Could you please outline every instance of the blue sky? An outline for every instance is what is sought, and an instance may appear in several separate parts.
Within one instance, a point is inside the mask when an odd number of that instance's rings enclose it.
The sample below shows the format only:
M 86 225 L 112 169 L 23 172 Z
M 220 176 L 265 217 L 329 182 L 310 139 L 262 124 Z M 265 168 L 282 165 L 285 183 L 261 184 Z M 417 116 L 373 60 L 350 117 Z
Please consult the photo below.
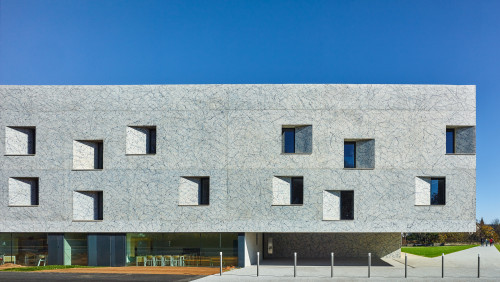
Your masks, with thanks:
M 159 84 L 224 83 L 340 83 L 477 84 L 477 217 L 484 217 L 487 222 L 500 217 L 498 174 L 499 139 L 500 65 L 500 1 L 400 1 L 257 1 L 187 1 L 48 1 L 0 0 L 0 84 Z

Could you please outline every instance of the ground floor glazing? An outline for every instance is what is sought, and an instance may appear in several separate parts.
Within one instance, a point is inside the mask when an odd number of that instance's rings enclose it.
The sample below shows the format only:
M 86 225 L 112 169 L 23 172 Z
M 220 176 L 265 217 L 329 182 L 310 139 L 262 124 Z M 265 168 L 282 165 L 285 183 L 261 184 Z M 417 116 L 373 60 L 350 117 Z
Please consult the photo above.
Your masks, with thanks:
M 98 234 L 76 233 L 0 233 L 0 264 L 11 263 L 28 266 L 41 265 L 80 265 L 103 266 L 215 266 L 220 266 L 220 252 L 223 253 L 223 266 L 238 266 L 238 233 L 104 233 Z
M 338 257 L 366 257 L 368 253 L 377 258 L 392 258 L 400 256 L 401 233 L 0 233 L 0 264 L 13 263 L 29 266 L 38 265 L 77 265 L 100 266 L 173 266 L 184 267 L 189 266 L 220 267 L 220 252 L 222 252 L 222 265 L 243 267 L 256 264 L 258 258 L 268 260 L 291 259 L 296 251 L 300 259 L 329 259 L 332 252 Z

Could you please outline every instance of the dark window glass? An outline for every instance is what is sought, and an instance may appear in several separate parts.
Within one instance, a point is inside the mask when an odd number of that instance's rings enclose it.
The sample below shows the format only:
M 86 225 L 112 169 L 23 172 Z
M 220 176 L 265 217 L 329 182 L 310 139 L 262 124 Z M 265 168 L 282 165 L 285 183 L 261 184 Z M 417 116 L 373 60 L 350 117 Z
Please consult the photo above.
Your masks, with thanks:
M 199 205 L 209 205 L 209 178 L 202 178 L 200 179 L 199 194 Z
M 445 179 L 443 178 L 432 178 L 431 181 L 431 196 L 430 194 L 431 200 L 431 205 L 445 205 Z
M 352 191 L 341 191 L 341 219 L 344 220 L 353 220 L 354 218 L 354 192 Z
M 103 220 L 103 192 L 101 191 L 99 192 L 97 192 L 97 205 L 98 203 L 97 212 L 97 216 L 96 220 Z
M 39 205 L 39 183 L 38 179 L 35 179 L 33 182 L 32 186 L 31 197 L 31 205 Z
M 356 166 L 356 160 L 355 162 L 356 155 L 355 150 L 356 152 L 356 143 L 354 142 L 345 142 L 344 145 L 344 168 L 355 168 Z
M 292 178 L 291 189 L 291 204 L 303 204 L 303 177 L 294 177 Z
M 96 165 L 95 169 L 103 169 L 103 144 L 102 142 L 98 142 L 97 145 L 97 159 L 95 165 Z
M 35 154 L 36 150 L 36 130 L 34 127 L 32 130 L 32 140 L 31 145 L 28 141 L 28 146 L 29 146 L 28 150 L 28 154 Z
M 295 153 L 295 129 L 293 128 L 283 128 L 282 135 L 283 133 L 283 152 L 286 153 Z
M 156 154 L 156 128 L 151 128 L 150 130 L 149 128 L 148 144 L 147 153 L 150 154 Z
M 446 153 L 450 154 L 455 153 L 455 130 L 453 129 L 447 129 L 446 132 Z

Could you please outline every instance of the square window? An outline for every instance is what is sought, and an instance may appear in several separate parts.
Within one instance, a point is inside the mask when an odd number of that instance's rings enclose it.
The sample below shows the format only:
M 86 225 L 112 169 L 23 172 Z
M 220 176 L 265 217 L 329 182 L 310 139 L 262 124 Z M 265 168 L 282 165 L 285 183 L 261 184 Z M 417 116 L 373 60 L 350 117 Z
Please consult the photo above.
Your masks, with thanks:
M 325 190 L 323 193 L 323 220 L 354 220 L 354 191 L 329 190 Z
M 375 139 L 345 139 L 344 142 L 344 168 L 372 169 L 375 167 Z
M 282 153 L 295 153 L 312 154 L 312 125 L 308 125 L 296 126 L 287 125 L 282 127 Z
M 210 182 L 209 177 L 181 177 L 180 181 L 179 190 L 179 205 L 209 205 L 210 193 Z
M 140 155 L 143 154 L 156 154 L 156 126 L 127 126 L 126 149 L 126 154 Z
M 290 177 L 275 176 L 273 179 L 273 205 L 303 205 L 303 177 Z
M 5 155 L 34 155 L 35 153 L 36 131 L 35 127 L 10 127 L 6 127 L 5 144 Z
M 103 220 L 103 191 L 74 191 L 73 196 L 73 220 Z
M 103 169 L 103 140 L 75 140 L 73 148 L 73 169 L 78 170 L 86 170 Z
M 446 126 L 446 154 L 475 154 L 476 150 L 476 135 L 475 126 Z
M 441 177 L 416 177 L 415 196 L 415 205 L 446 205 L 446 182 L 445 178 Z
M 8 188 L 9 196 L 9 206 L 35 206 L 39 205 L 39 193 L 38 178 L 22 177 L 13 177 L 9 179 L 9 184 Z

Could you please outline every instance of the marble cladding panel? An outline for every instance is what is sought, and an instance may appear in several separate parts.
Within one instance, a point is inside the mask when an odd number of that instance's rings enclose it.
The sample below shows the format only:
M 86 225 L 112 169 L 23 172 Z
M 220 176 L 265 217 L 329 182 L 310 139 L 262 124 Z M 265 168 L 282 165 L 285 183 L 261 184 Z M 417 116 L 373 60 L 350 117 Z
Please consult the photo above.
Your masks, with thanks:
M 275 205 L 290 205 L 291 201 L 291 177 L 287 177 L 275 176 L 272 180 L 272 204 Z
M 415 205 L 424 205 L 422 206 L 430 205 L 430 201 L 431 197 L 430 198 L 431 190 L 431 178 L 429 177 L 417 177 L 419 176 L 415 177 Z
M 99 210 L 99 192 L 95 191 L 75 191 L 73 194 L 73 220 L 98 220 Z
M 293 258 L 293 253 L 297 252 L 298 260 L 310 258 L 329 258 L 332 251 L 336 257 L 367 257 L 370 252 L 374 257 L 383 258 L 399 258 L 401 245 L 401 233 L 339 233 L 335 234 L 315 233 L 269 233 L 264 236 L 264 254 L 266 258 Z M 267 248 L 271 238 L 273 249 L 273 254 L 267 254 Z
M 467 232 L 475 229 L 475 201 L 476 155 L 445 155 L 446 126 L 474 126 L 476 121 L 475 86 L 422 85 L 133 85 L 129 86 L 0 86 L 0 128 L 16 125 L 36 126 L 36 155 L 28 158 L 23 156 L 6 156 L 7 132 L 0 129 L 0 206 L 9 206 L 8 179 L 17 176 L 35 176 L 40 178 L 40 205 L 43 209 L 28 207 L 9 207 L 0 220 L 0 229 L 10 232 L 187 232 Z M 103 222 L 73 222 L 72 193 L 84 190 L 103 190 L 106 196 Z M 373 161 L 377 166 L 372 170 L 343 170 L 343 141 L 348 138 L 377 140 Z M 323 194 L 326 191 L 355 190 L 355 220 L 323 221 Z M 202 175 L 210 177 L 210 206 L 179 206 L 179 189 L 181 176 Z M 74 171 L 74 140 L 104 140 L 104 170 Z M 157 151 L 155 155 L 127 156 L 127 125 L 157 125 Z M 304 176 L 304 204 L 300 206 L 273 205 L 273 181 L 276 176 Z M 311 143 L 311 154 L 281 154 L 282 125 L 309 125 L 314 128 Z M 416 176 L 425 177 L 446 176 L 446 206 L 415 206 L 417 196 Z M 78 144 L 81 151 L 82 169 L 95 167 L 95 150 L 85 144 Z
M 73 143 L 73 169 L 93 169 L 97 168 L 97 164 L 99 161 L 98 144 L 100 143 L 93 141 L 81 141 L 75 140 Z
M 35 127 L 11 127 L 9 126 L 5 128 L 5 154 L 10 155 L 26 155 L 35 154 Z
M 200 178 L 192 177 L 181 177 L 179 185 L 179 192 L 178 199 L 179 205 L 199 205 L 199 190 L 201 181 Z
M 312 153 L 312 139 L 313 137 L 312 126 L 310 125 L 306 126 L 299 126 L 295 128 L 295 153 L 303 153 L 308 154 Z
M 38 205 L 38 178 L 19 178 L 10 178 L 8 183 L 9 187 L 8 191 L 9 195 L 9 206 L 27 206 Z
M 476 152 L 476 127 L 474 126 L 472 127 L 459 127 L 455 129 L 455 149 L 456 153 L 469 154 L 475 154 Z
M 323 220 L 340 220 L 340 203 L 341 191 L 325 190 L 323 192 Z
M 126 154 L 148 154 L 147 149 L 150 129 L 143 127 L 127 126 L 126 147 Z
M 360 140 L 356 141 L 356 167 L 359 168 L 375 168 L 375 142 L 374 138 L 369 140 Z
M 40 112 L 83 111 L 108 111 L 112 109 L 117 111 L 166 110 L 196 110 L 201 109 L 220 110 L 224 109 L 235 110 L 294 110 L 298 109 L 309 110 L 356 109 L 364 110 L 455 111 L 475 110 L 475 85 L 353 85 L 317 84 L 229 85 L 116 85 L 86 86 L 82 85 L 60 86 L 32 86 L 24 85 L 4 86 L 0 87 L 0 96 L 4 102 L 0 106 L 1 110 Z

